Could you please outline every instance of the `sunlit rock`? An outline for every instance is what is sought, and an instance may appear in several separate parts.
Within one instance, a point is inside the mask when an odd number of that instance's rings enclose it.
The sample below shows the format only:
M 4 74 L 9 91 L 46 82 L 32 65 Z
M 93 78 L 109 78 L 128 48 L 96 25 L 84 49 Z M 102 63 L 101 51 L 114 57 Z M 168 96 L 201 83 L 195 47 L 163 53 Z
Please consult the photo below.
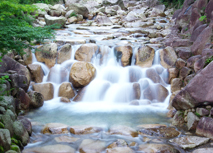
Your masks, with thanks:
M 68 126 L 67 125 L 59 123 L 50 123 L 46 124 L 42 130 L 42 133 L 45 134 L 61 134 L 68 133 L 68 128 L 67 130 Z
M 44 96 L 44 100 L 49 100 L 53 98 L 54 88 L 52 84 L 50 83 L 46 83 L 42 84 L 37 84 L 33 85 L 33 86 L 34 91 L 36 91 L 40 93 Z
M 69 98 L 69 99 L 74 97 L 75 95 L 74 91 L 70 83 L 68 82 L 64 82 L 60 85 L 59 90 L 59 97 L 64 97 Z

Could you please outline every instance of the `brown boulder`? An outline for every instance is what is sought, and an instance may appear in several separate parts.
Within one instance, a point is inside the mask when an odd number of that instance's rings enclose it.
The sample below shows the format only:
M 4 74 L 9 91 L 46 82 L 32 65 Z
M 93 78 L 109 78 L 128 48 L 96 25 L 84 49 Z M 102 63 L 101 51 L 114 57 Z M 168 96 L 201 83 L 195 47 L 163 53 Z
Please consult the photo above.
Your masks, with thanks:
M 72 48 L 70 44 L 65 44 L 58 52 L 58 56 L 57 63 L 60 64 L 67 60 L 69 60 L 71 58 Z
M 207 27 L 207 24 L 203 24 L 199 26 L 195 29 L 193 31 L 191 35 L 191 36 L 190 40 L 194 42 L 197 38 L 200 33 Z
M 170 83 L 172 79 L 177 78 L 179 73 L 179 70 L 176 68 L 170 68 L 168 69 L 169 75 L 168 82 Z
M 190 48 L 191 47 L 178 47 L 176 48 L 175 49 L 175 50 L 178 55 L 178 57 L 184 60 L 186 60 L 192 56 L 192 54 Z
M 177 56 L 173 48 L 168 46 L 167 48 L 166 46 L 166 48 L 159 51 L 160 55 L 161 62 L 160 62 L 162 66 L 166 68 L 170 68 L 174 66 L 175 66 L 176 60 L 177 60 Z
M 191 69 L 187 67 L 183 67 L 183 69 L 182 67 L 179 73 L 179 78 L 182 79 L 183 79 L 189 75 L 192 71 Z
M 70 83 L 68 82 L 64 82 L 60 85 L 59 90 L 59 97 L 65 97 L 69 99 L 74 97 L 75 95 L 74 91 Z
M 29 109 L 30 102 L 31 100 L 27 93 L 25 93 L 25 91 L 21 88 L 19 88 L 17 95 L 17 99 L 19 99 L 20 103 L 19 102 L 18 108 L 22 110 L 22 109 L 26 110 Z
M 45 134 L 63 134 L 68 133 L 68 128 L 67 130 L 68 126 L 67 125 L 59 123 L 48 123 L 48 125 L 47 123 L 43 129 L 42 128 L 42 133 Z
M 53 97 L 54 92 L 54 88 L 52 84 L 50 83 L 46 83 L 42 84 L 37 84 L 33 85 L 34 92 L 35 91 L 41 93 L 42 93 L 42 94 L 44 97 L 45 102 L 47 100 L 51 100 Z
M 90 44 L 85 44 L 81 45 L 81 46 L 75 53 L 75 59 L 79 61 L 91 62 L 91 60 L 94 55 L 97 51 L 98 50 L 98 46 L 97 45 L 93 43 L 88 43 Z
M 54 66 L 56 62 L 57 50 L 57 44 L 53 43 L 51 43 L 49 44 L 43 45 L 37 48 L 36 52 L 35 53 L 36 57 L 39 62 L 43 62 L 44 63 L 50 68 Z
M 139 47 L 137 52 L 135 56 L 136 56 L 136 65 L 137 65 L 143 68 L 146 67 L 151 67 L 154 59 L 155 54 L 155 50 L 153 48 L 146 46 L 142 46 L 144 47 Z
M 70 128 L 70 132 L 73 134 L 78 134 L 76 135 L 84 134 L 88 134 L 97 133 L 103 131 L 103 128 L 102 127 L 98 127 L 86 125 L 82 125 L 80 126 L 71 126 Z
M 71 102 L 70 99 L 69 99 L 65 97 L 61 97 L 60 100 L 62 102 L 66 103 L 70 103 Z
M 171 85 L 171 91 L 172 93 L 176 91 L 181 90 L 182 84 L 182 80 L 179 78 L 174 78 L 173 80 L 172 78 Z
M 198 55 L 190 57 L 187 61 L 187 67 L 194 69 L 194 63 L 201 58 L 201 55 Z
M 30 48 L 26 48 L 28 49 L 24 49 L 25 54 L 23 56 L 23 62 L 24 60 L 25 65 L 32 64 L 32 53 Z
M 132 51 L 132 47 L 130 46 L 118 46 L 120 47 L 116 47 L 115 49 L 117 52 L 117 56 L 121 55 L 121 62 L 123 67 L 124 67 L 131 64 Z
M 69 77 L 69 81 L 72 82 L 72 85 L 77 88 L 86 86 L 87 85 L 92 81 L 95 76 L 96 69 L 94 68 L 92 64 L 86 62 L 80 61 L 82 62 L 77 62 L 73 64 L 71 69 Z
M 35 81 L 37 83 L 41 83 L 43 79 L 44 74 L 42 69 L 41 66 L 42 65 L 36 64 L 29 64 L 27 67 L 29 70 L 31 74 L 32 81 Z
M 178 58 L 176 62 L 176 68 L 179 69 L 183 68 L 186 64 L 186 61 L 182 60 L 184 59 Z
M 30 107 L 35 108 L 37 108 L 43 106 L 44 101 L 44 97 L 41 93 L 34 91 L 29 91 L 28 94 L 31 100 L 30 101 Z
M 151 68 L 149 69 L 147 69 L 146 72 L 146 76 L 150 79 L 155 83 L 161 83 L 162 82 L 161 78 L 157 72 L 156 73 L 155 69 Z

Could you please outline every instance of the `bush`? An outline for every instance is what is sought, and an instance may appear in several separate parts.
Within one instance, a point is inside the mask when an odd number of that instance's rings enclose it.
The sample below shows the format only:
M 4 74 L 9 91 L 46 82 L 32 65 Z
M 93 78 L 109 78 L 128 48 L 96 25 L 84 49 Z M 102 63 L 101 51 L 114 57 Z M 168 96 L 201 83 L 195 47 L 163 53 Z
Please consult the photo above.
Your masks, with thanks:
M 162 3 L 167 7 L 172 7 L 178 9 L 182 8 L 184 1 L 185 0 L 161 0 Z
M 29 4 L 38 3 L 42 3 L 53 4 L 59 1 L 60 0 L 19 0 L 19 3 L 22 4 Z

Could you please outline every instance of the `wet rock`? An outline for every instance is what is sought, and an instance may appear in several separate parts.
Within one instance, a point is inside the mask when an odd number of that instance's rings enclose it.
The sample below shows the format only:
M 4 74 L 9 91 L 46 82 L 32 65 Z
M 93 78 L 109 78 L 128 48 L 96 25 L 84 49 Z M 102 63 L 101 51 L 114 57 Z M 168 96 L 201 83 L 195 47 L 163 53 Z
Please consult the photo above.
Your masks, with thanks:
M 117 139 L 117 140 L 108 146 L 107 149 L 111 149 L 117 147 L 127 147 L 128 145 L 126 141 L 122 139 Z
M 81 138 L 77 138 L 68 136 L 59 136 L 61 137 L 57 137 L 56 136 L 55 141 L 59 143 L 65 142 L 66 143 L 71 143 L 75 142 Z
M 180 126 L 181 127 L 184 123 L 184 112 L 182 111 L 177 111 L 174 116 L 172 120 L 172 125 L 176 126 Z
M 81 45 L 81 47 L 76 51 L 75 55 L 75 59 L 79 61 L 91 62 L 91 60 L 94 55 L 98 49 L 98 46 L 96 44 L 90 43 L 89 44 L 85 44 Z
M 169 94 L 167 89 L 163 86 L 159 84 L 155 85 L 152 85 L 145 89 L 143 93 L 144 94 L 144 98 L 147 99 L 152 100 L 150 101 L 154 100 L 157 100 L 159 102 L 164 102 L 164 101 L 168 95 Z
M 72 3 L 68 5 L 65 5 L 68 7 L 68 11 L 71 10 L 75 10 L 73 11 L 77 13 L 75 14 L 79 14 L 83 15 L 84 18 L 88 18 L 89 10 L 86 8 L 88 7 L 86 7 L 81 4 L 76 3 Z
M 23 150 L 23 153 L 35 152 L 38 153 L 48 153 L 50 152 L 53 153 L 51 152 L 58 153 L 64 152 L 69 153 L 74 153 L 76 152 L 75 149 L 67 145 L 57 144 L 53 144 L 55 145 L 49 145 L 41 147 L 28 148 Z
M 65 97 L 69 99 L 74 97 L 75 95 L 74 91 L 70 83 L 69 82 L 65 82 L 61 84 L 59 88 L 59 97 Z
M 186 77 L 193 71 L 191 69 L 187 67 L 184 67 L 180 70 L 179 75 L 180 80 L 181 79 L 185 79 L 185 77 Z
M 126 136 L 137 137 L 138 135 L 137 131 L 135 129 L 125 126 L 111 126 L 109 129 L 109 134 L 114 135 L 122 135 Z
M 106 145 L 106 143 L 102 141 L 98 140 L 86 139 L 84 139 L 80 145 L 79 148 L 79 152 L 82 153 L 96 153 L 101 152 L 105 149 Z
M 22 123 L 24 127 L 27 131 L 30 136 L 32 133 L 32 126 L 30 120 L 23 116 L 18 116 L 17 120 L 18 118 L 18 122 L 19 121 Z
M 178 58 L 176 62 L 176 67 L 177 69 L 181 69 L 181 68 L 185 67 L 186 63 L 186 61 L 182 60 L 184 59 Z
M 47 77 L 47 81 L 50 82 L 58 83 L 59 84 L 63 82 L 67 81 L 68 78 L 67 77 L 69 72 L 68 71 L 66 68 L 57 64 L 53 66 L 50 70 Z
M 10 149 L 11 142 L 10 133 L 8 129 L 0 129 L 0 146 L 3 147 L 3 148 L 5 152 Z
M 61 96 L 60 101 L 66 103 L 70 103 L 71 102 L 68 98 L 64 97 L 62 97 Z
M 173 80 L 172 78 L 171 85 L 171 91 L 172 93 L 176 91 L 181 90 L 182 82 L 183 81 L 179 78 L 174 78 Z
M 187 67 L 195 69 L 194 68 L 194 63 L 201 58 L 201 55 L 198 55 L 190 57 L 187 61 Z
M 209 26 L 203 30 L 197 38 L 191 47 L 191 50 L 194 55 L 198 55 L 202 54 L 202 52 L 204 48 L 206 43 L 210 43 L 210 39 L 212 34 L 212 28 L 210 28 Z
M 50 68 L 54 66 L 56 62 L 57 50 L 57 44 L 53 43 L 48 44 L 44 45 L 43 45 L 37 48 L 36 52 L 35 53 L 36 57 L 39 62 L 43 62 Z
M 134 99 L 140 99 L 141 94 L 140 85 L 139 83 L 134 83 L 133 85 L 134 95 Z
M 86 125 L 81 125 L 83 126 L 71 126 L 70 128 L 70 132 L 73 134 L 78 134 L 76 135 L 85 134 L 97 133 L 103 131 L 103 128 L 102 127 L 98 127 Z
M 101 26 L 102 25 L 103 26 L 107 26 L 112 25 L 112 21 L 105 15 L 104 16 L 98 15 L 95 19 L 96 23 Z
M 120 46 L 115 48 L 117 54 L 117 58 L 121 58 L 121 62 L 123 67 L 130 65 L 131 61 L 132 53 L 132 47 L 130 46 Z
M 134 152 L 131 148 L 127 147 L 116 147 L 108 149 L 105 151 L 108 153 L 134 153 Z
M 212 129 L 213 127 L 213 119 L 209 117 L 202 117 L 199 121 L 199 122 L 196 128 L 196 134 L 200 136 L 204 136 L 212 139 L 213 137 Z
M 209 115 L 210 112 L 208 112 L 210 111 L 204 108 L 196 108 L 196 114 L 197 112 L 200 116 L 204 117 L 202 116 L 206 116 Z
M 54 88 L 52 84 L 50 83 L 46 83 L 42 84 L 37 84 L 33 85 L 34 92 L 35 91 L 39 93 L 42 93 L 43 96 L 45 101 L 48 100 L 52 99 L 53 97 L 54 92 Z
M 82 87 L 84 88 L 80 89 L 80 92 L 79 90 L 76 96 L 73 100 L 74 102 L 78 102 L 82 100 L 84 95 L 86 91 L 86 87 Z
M 162 81 L 160 77 L 156 71 L 152 68 L 148 69 L 146 71 L 146 76 L 151 79 L 154 83 L 161 83 Z
M 28 49 L 24 49 L 25 54 L 23 56 L 23 60 L 25 65 L 32 64 L 32 53 L 30 48 L 26 48 Z
M 143 68 L 146 67 L 151 67 L 154 59 L 155 52 L 153 48 L 146 46 L 144 47 L 140 47 L 137 52 L 135 56 L 136 56 L 136 65 L 137 65 Z
M 194 77 L 181 92 L 176 95 L 172 102 L 173 108 L 174 106 L 177 110 L 180 109 L 188 109 L 193 108 L 197 106 L 206 105 L 211 104 L 211 103 L 213 100 L 213 96 L 209 90 L 212 86 L 212 81 L 211 77 L 213 72 L 211 71 L 213 66 L 213 62 L 212 62 L 209 64 Z M 200 90 L 201 89 L 203 90 Z
M 16 139 L 20 140 L 23 145 L 26 146 L 29 140 L 29 136 L 28 132 L 20 121 L 15 121 L 13 124 L 14 136 L 15 134 Z
M 83 87 L 90 83 L 93 79 L 95 76 L 96 69 L 94 68 L 92 64 L 85 62 L 81 61 L 83 62 L 77 62 L 73 64 L 71 69 L 69 79 L 71 83 L 72 81 L 73 86 L 77 88 L 79 87 Z
M 31 74 L 32 81 L 36 82 L 37 83 L 41 83 L 44 75 L 43 71 L 41 67 L 41 65 L 37 64 L 29 64 L 27 67 L 29 70 Z
M 165 8 L 165 5 L 158 5 L 154 7 L 153 8 L 150 14 L 150 17 L 165 16 L 164 12 Z
M 183 136 L 185 137 L 181 137 L 170 140 L 169 141 L 176 144 L 182 148 L 185 149 L 191 149 L 204 144 L 208 142 L 210 140 L 209 138 L 205 138 L 196 136 Z
M 59 123 L 48 123 L 48 125 L 47 123 L 43 129 L 42 128 L 42 133 L 45 134 L 63 134 L 68 133 L 68 128 L 67 130 L 68 126 L 67 125 Z
M 44 97 L 41 93 L 34 91 L 29 91 L 28 94 L 31 100 L 30 101 L 30 107 L 34 108 L 38 108 L 42 106 L 43 106 L 44 101 Z
M 187 124 L 188 130 L 195 130 L 198 123 L 199 119 L 193 112 L 189 112 L 187 115 Z
M 17 95 L 17 99 L 19 100 L 19 103 L 15 105 L 18 105 L 18 109 L 23 110 L 21 109 L 25 110 L 29 109 L 30 102 L 31 100 L 28 94 L 26 93 L 25 92 L 22 88 L 19 88 Z
M 187 60 L 188 58 L 192 56 L 192 54 L 190 48 L 191 47 L 176 47 L 175 50 L 177 53 L 179 58 L 184 59 L 182 60 Z
M 131 101 L 130 105 L 136 105 L 134 106 L 141 105 L 148 105 L 152 103 L 148 100 L 134 100 L 132 101 Z
M 176 62 L 177 58 L 177 56 L 173 48 L 168 46 L 169 47 L 167 47 L 164 49 L 159 51 L 160 55 L 161 62 L 160 62 L 162 66 L 166 68 L 170 68 L 174 66 Z
M 60 64 L 67 60 L 69 60 L 71 57 L 72 49 L 70 44 L 65 44 L 58 52 L 58 56 L 57 63 Z
M 195 150 L 191 153 L 211 153 L 212 152 L 212 148 L 200 148 Z
M 160 126 L 162 127 L 154 128 L 149 128 L 143 129 L 143 128 L 139 130 L 139 134 L 143 136 L 151 136 L 163 138 L 172 138 L 176 137 L 181 133 L 179 132 L 174 128 L 172 127 L 168 127 Z
M 58 24 L 61 26 L 59 27 L 64 27 L 66 20 L 66 18 L 61 16 L 59 17 L 55 17 L 47 15 L 45 15 L 45 19 L 46 25 L 50 26 L 49 25 Z
M 162 152 L 171 153 L 178 153 L 180 152 L 171 146 L 166 144 L 141 144 L 140 146 L 139 144 L 139 148 L 138 151 L 143 152 L 157 153 L 161 152 L 164 153 Z

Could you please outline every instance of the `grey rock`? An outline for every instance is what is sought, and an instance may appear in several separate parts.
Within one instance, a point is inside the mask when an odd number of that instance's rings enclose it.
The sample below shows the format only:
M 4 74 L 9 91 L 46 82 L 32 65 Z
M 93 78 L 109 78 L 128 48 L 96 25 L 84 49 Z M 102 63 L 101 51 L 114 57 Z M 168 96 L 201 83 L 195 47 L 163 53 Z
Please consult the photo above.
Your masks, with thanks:
M 209 115 L 210 112 L 208 112 L 210 111 L 204 108 L 196 108 L 196 114 L 197 112 L 200 116 L 204 117 L 202 116 L 206 116 Z
M 23 125 L 20 121 L 15 121 L 13 124 L 14 134 L 18 140 L 20 140 L 24 146 L 27 145 L 27 144 L 29 140 L 29 135 L 27 131 Z
M 190 112 L 187 114 L 187 124 L 188 130 L 195 130 L 198 123 L 199 119 L 194 113 Z
M 10 133 L 8 129 L 0 129 L 0 147 L 1 145 L 4 149 L 6 151 L 10 149 L 11 142 Z

